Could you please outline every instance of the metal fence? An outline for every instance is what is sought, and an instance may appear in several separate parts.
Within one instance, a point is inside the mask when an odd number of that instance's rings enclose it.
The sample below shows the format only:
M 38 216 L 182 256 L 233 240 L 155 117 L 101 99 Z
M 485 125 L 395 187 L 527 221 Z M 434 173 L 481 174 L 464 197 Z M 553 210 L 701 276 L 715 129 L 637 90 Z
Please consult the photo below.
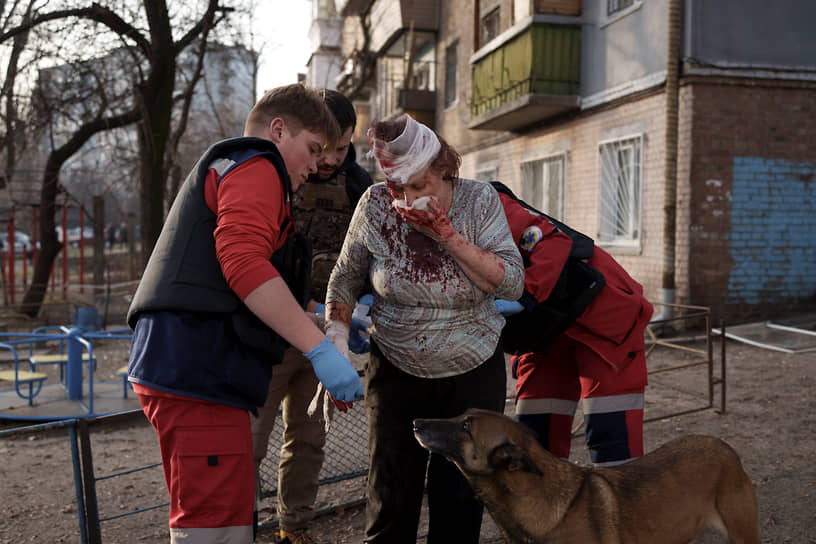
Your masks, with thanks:
M 105 522 L 165 507 L 167 502 L 152 504 L 128 504 L 126 509 L 113 514 L 100 514 L 113 510 L 107 505 L 100 505 L 96 485 L 104 480 L 107 485 L 116 485 L 115 481 L 141 471 L 158 468 L 161 464 L 158 448 L 153 459 L 142 459 L 146 464 L 121 469 L 104 475 L 96 475 L 90 437 L 91 432 L 109 432 L 108 441 L 117 441 L 117 432 L 125 432 L 137 425 L 149 425 L 140 410 L 109 416 L 66 420 L 4 431 L 0 431 L 0 438 L 61 428 L 66 428 L 69 434 L 67 446 L 71 453 L 77 505 L 77 518 L 82 543 L 99 543 L 104 541 Z M 723 326 L 720 377 L 715 376 L 714 356 L 710 309 L 702 307 L 674 305 L 675 315 L 654 324 L 649 333 L 647 362 L 651 375 L 677 371 L 687 371 L 702 367 L 706 372 L 700 381 L 706 390 L 694 395 L 690 402 L 698 402 L 703 399 L 702 404 L 675 412 L 662 414 L 647 418 L 646 422 L 713 408 L 715 385 L 721 385 L 719 412 L 725 412 L 725 342 Z M 361 402 L 348 412 L 336 414 L 326 440 L 326 456 L 320 475 L 320 484 L 328 484 L 352 478 L 366 476 L 368 469 L 368 444 L 365 402 Z M 261 465 L 259 474 L 261 496 L 267 498 L 277 494 L 277 470 L 283 439 L 283 417 L 278 417 L 269 439 L 267 456 Z M 683 338 L 663 339 L 654 331 L 673 332 L 697 322 L 699 335 L 690 338 L 698 345 L 702 339 L 704 347 L 700 349 L 688 346 Z M 649 357 L 658 349 L 677 350 L 683 360 L 673 365 L 673 355 L 661 357 L 663 362 L 653 367 Z M 364 496 L 343 496 L 339 504 L 333 504 L 317 512 L 321 513 L 364 502 Z M 279 521 L 273 518 L 260 525 L 274 525 Z M 163 478 L 157 478 L 157 485 L 164 488 Z

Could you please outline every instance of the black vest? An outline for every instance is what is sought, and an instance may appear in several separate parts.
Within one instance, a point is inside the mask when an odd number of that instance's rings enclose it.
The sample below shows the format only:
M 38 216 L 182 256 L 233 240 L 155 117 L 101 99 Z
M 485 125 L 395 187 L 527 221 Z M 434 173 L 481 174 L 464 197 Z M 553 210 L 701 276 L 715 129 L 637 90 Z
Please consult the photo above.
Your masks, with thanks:
M 569 256 L 549 297 L 544 301 L 538 302 L 526 291 L 520 300 L 527 310 L 505 318 L 507 322 L 502 332 L 502 344 L 505 351 L 512 354 L 517 354 L 542 351 L 573 322 L 580 316 L 606 283 L 604 276 L 594 267 L 587 262 L 594 254 L 594 243 L 592 239 L 557 220 L 537 210 L 514 195 L 511 190 L 500 182 L 490 182 L 496 190 L 509 196 L 534 213 L 546 218 L 573 240 Z
M 249 347 L 278 358 L 287 344 L 252 313 L 229 287 L 216 256 L 213 232 L 216 226 L 216 216 L 206 205 L 204 187 L 207 173 L 215 160 L 224 159 L 224 169 L 220 174 L 221 178 L 236 166 L 254 157 L 262 156 L 274 165 L 282 182 L 285 198 L 291 202 L 291 185 L 283 160 L 274 144 L 265 139 L 241 137 L 222 141 L 212 146 L 199 160 L 181 187 L 169 213 L 135 294 L 127 315 L 127 322 L 133 329 L 141 313 L 158 311 L 197 312 L 212 314 L 224 314 L 239 341 Z M 270 259 L 302 306 L 307 302 L 311 259 L 308 239 L 297 235 L 288 238 L 284 244 Z M 281 228 L 282 237 L 288 229 L 285 223 Z

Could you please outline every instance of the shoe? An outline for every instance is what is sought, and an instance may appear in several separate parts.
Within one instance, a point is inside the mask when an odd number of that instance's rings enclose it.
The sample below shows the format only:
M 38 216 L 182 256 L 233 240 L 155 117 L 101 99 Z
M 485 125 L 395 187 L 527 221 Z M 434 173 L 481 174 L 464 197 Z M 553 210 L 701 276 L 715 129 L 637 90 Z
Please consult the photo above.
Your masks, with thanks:
M 316 544 L 316 542 L 308 533 L 307 529 L 301 529 L 291 532 L 283 532 L 277 534 L 278 540 L 278 544 Z M 286 536 L 280 536 L 284 533 Z

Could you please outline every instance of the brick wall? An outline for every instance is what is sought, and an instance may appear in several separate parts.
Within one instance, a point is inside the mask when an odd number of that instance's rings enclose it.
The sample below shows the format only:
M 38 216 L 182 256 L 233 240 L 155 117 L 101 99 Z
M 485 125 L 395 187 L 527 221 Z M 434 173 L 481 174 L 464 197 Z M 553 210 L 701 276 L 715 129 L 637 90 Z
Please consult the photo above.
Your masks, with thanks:
M 816 309 L 816 124 L 807 121 L 814 116 L 813 86 L 767 81 L 756 82 L 691 80 L 681 87 L 678 144 L 677 230 L 675 263 L 676 303 L 711 306 L 715 323 L 721 318 L 734 323 Z M 642 243 L 639 251 L 610 250 L 613 255 L 644 287 L 647 297 L 658 302 L 662 296 L 664 161 L 664 95 L 658 90 L 637 99 L 589 112 L 491 145 L 486 144 L 463 154 L 462 176 L 471 176 L 485 164 L 496 164 L 499 179 L 521 194 L 521 163 L 526 159 L 567 149 L 567 223 L 595 238 L 598 234 L 600 169 L 597 146 L 606 136 L 642 134 Z
M 721 317 L 732 323 L 816 309 L 816 230 L 813 225 L 816 183 L 816 83 L 702 77 L 681 79 L 679 102 L 675 299 L 677 303 L 710 306 L 716 322 Z M 561 149 L 567 150 L 567 223 L 596 238 L 599 224 L 599 170 L 598 145 L 604 135 L 632 128 L 643 135 L 642 164 L 642 244 L 639 252 L 611 251 L 617 260 L 644 286 L 647 297 L 658 302 L 662 297 L 665 99 L 660 88 L 570 117 L 546 121 L 521 133 L 469 130 L 471 85 L 469 57 L 472 53 L 474 0 L 455 0 L 440 3 L 440 49 L 459 39 L 459 79 L 457 104 L 444 110 L 441 91 L 437 93 L 436 128 L 463 154 L 462 175 L 470 178 L 485 165 L 497 166 L 499 179 L 521 194 L 521 161 L 536 155 L 540 158 Z M 440 90 L 444 84 L 442 56 L 436 72 Z
M 722 317 L 731 322 L 740 322 L 802 311 L 813 311 L 816 298 L 816 129 L 813 85 L 763 81 L 708 81 L 693 81 L 693 127 L 691 131 L 692 153 L 689 181 L 689 295 L 695 303 L 710 306 Z
M 599 143 L 611 135 L 625 137 L 640 135 L 643 140 L 641 154 L 642 206 L 641 247 L 634 250 L 607 249 L 645 289 L 647 297 L 653 300 L 660 300 L 663 251 L 663 200 L 664 124 L 663 119 L 664 99 L 662 93 L 658 92 L 643 98 L 600 111 L 588 112 L 568 121 L 529 132 L 506 141 L 463 154 L 462 174 L 465 178 L 472 176 L 485 163 L 497 164 L 498 178 L 518 194 L 522 193 L 521 162 L 567 151 L 566 176 L 566 223 L 596 239 L 599 231 L 600 192 Z

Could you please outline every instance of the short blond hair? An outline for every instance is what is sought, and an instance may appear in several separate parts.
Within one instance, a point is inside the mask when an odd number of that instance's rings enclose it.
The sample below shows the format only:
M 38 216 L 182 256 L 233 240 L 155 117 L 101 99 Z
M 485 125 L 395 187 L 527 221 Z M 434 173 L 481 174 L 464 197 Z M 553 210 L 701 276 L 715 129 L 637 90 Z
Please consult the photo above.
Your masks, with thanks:
M 326 136 L 328 146 L 333 144 L 340 138 L 340 129 L 334 116 L 325 103 L 322 93 L 318 90 L 298 83 L 279 87 L 267 91 L 255 104 L 247 117 L 244 132 L 244 136 L 261 136 L 274 118 L 281 117 L 294 135 L 304 128 L 308 130 Z

